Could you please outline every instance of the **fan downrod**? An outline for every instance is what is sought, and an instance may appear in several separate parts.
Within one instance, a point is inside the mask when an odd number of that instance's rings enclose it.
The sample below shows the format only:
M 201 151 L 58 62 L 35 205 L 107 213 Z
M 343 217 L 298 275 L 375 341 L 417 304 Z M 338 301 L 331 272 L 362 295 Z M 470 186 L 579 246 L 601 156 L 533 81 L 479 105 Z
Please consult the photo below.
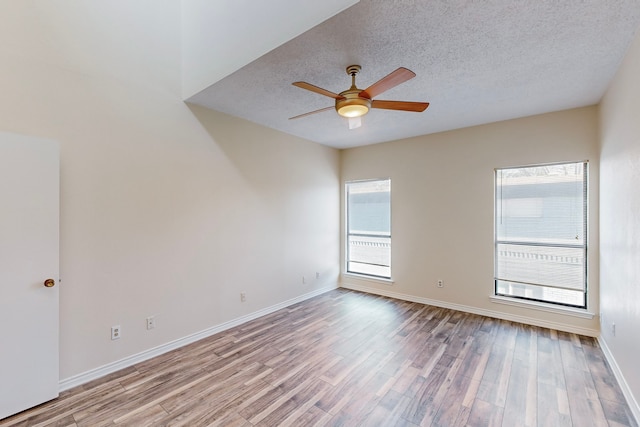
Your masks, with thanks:
M 349 92 L 356 91 L 360 92 L 360 89 L 357 88 L 355 83 L 356 79 L 356 75 L 360 72 L 362 66 L 358 65 L 351 65 L 346 68 L 346 70 L 347 74 L 351 76 L 352 83 L 350 89 L 340 94 L 344 96 L 344 94 Z

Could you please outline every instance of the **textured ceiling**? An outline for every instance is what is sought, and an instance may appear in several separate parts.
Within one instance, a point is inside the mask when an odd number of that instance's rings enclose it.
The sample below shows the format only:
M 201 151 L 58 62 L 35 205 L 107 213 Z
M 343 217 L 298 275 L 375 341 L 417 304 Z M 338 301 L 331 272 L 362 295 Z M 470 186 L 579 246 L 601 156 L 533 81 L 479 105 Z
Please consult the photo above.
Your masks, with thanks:
M 192 97 L 187 101 L 332 147 L 344 148 L 376 143 L 548 112 L 596 104 L 612 79 L 640 23 L 640 0 L 487 0 L 424 0 L 420 1 L 362 0 L 355 5 L 266 54 Z M 360 128 L 349 130 L 347 121 L 332 110 L 293 120 L 289 117 L 333 105 L 333 99 L 292 86 L 291 82 L 304 81 L 337 93 L 349 88 L 350 80 L 344 69 L 352 63 L 363 66 L 356 85 L 363 89 L 401 66 L 415 71 L 416 77 L 380 95 L 376 99 L 431 102 L 430 106 L 424 113 L 402 112 L 376 109 L 364 116 Z

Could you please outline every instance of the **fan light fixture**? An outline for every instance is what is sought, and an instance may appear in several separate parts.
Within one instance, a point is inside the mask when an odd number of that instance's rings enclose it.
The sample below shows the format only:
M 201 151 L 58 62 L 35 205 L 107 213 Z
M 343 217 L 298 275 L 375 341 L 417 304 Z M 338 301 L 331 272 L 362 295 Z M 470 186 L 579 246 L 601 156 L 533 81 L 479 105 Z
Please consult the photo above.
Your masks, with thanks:
M 370 108 L 370 101 L 365 99 L 359 98 L 355 98 L 351 99 L 347 98 L 346 99 L 338 100 L 336 102 L 336 109 L 339 115 L 347 118 L 351 118 L 360 117 L 368 113 Z M 348 94 L 344 95 L 348 97 Z
M 355 104 L 357 105 L 346 105 L 342 107 L 338 110 L 338 114 L 344 117 L 351 118 L 360 117 L 366 114 L 370 110 L 365 106 Z

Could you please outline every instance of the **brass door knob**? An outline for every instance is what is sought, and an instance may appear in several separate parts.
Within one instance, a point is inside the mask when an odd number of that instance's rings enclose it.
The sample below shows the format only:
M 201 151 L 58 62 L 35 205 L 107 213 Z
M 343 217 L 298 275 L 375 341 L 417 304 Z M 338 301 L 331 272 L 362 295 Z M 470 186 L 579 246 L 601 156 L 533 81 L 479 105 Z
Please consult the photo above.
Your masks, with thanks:
M 49 288 L 54 286 L 55 284 L 55 280 L 53 279 L 46 279 L 44 282 L 44 286 Z

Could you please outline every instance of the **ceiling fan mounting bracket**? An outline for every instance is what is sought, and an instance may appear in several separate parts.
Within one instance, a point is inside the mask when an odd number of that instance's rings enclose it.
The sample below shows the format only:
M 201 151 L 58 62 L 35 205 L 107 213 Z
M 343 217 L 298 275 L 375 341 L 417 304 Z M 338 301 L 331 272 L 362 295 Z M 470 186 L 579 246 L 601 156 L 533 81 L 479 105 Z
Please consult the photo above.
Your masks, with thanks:
M 359 65 L 351 65 L 346 68 L 347 75 L 353 76 L 357 75 L 360 71 L 361 70 L 361 66 Z

